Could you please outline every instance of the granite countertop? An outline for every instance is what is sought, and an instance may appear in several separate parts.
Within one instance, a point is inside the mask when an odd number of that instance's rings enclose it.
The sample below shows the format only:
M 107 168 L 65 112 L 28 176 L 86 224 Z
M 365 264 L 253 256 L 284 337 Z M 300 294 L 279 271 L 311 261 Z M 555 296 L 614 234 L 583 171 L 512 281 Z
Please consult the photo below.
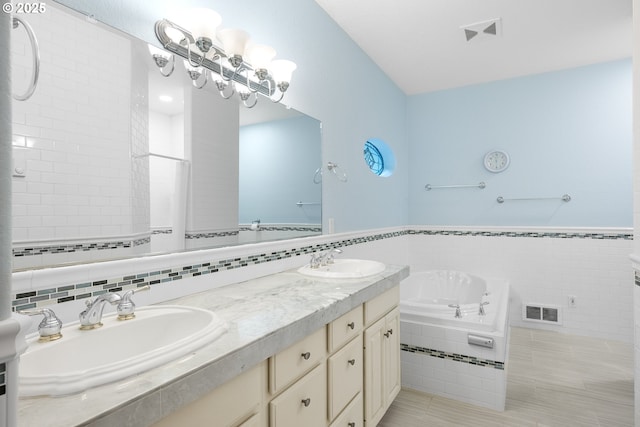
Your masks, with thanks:
M 20 399 L 18 403 L 18 427 L 29 427 L 45 425 L 49 427 L 91 426 L 148 426 L 184 405 L 197 399 L 225 382 L 284 349 L 359 305 L 396 285 L 409 274 L 409 267 L 388 265 L 382 273 L 362 279 L 317 279 L 304 276 L 291 270 L 231 285 L 169 301 L 164 304 L 192 306 L 211 310 L 228 323 L 229 331 L 218 339 L 187 356 L 127 379 L 97 387 L 70 396 Z

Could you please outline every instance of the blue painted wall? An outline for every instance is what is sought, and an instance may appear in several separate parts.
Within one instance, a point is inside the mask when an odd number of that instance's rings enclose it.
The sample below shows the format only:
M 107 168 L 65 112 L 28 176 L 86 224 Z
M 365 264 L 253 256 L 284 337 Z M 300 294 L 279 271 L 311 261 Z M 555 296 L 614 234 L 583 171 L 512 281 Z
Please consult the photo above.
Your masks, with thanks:
M 239 142 L 239 223 L 244 224 L 259 219 L 264 223 L 294 223 L 321 224 L 321 185 L 314 183 L 314 173 L 320 165 L 321 151 L 321 138 L 319 121 L 305 116 L 245 126 L 240 127 Z M 315 205 L 296 206 L 297 201 L 308 203 L 319 203 Z
M 613 226 L 632 227 L 632 120 L 631 97 L 632 84 L 631 59 L 612 62 L 408 97 L 408 132 L 410 144 L 410 224 L 449 225 Z M 497 148 L 508 151 L 512 163 L 506 171 L 496 174 L 485 171 L 482 160 L 486 152 Z M 486 189 L 423 190 L 425 184 L 439 185 L 476 183 L 486 181 Z M 496 202 L 496 198 L 559 197 L 566 193 L 573 197 L 570 203 L 555 200 Z
M 99 20 L 149 42 L 156 43 L 153 27 L 156 20 L 170 16 L 176 10 L 194 7 L 209 7 L 221 14 L 223 27 L 238 27 L 247 30 L 256 42 L 272 45 L 277 51 L 277 57 L 294 60 L 298 66 L 285 100 L 290 106 L 321 121 L 323 126 L 322 151 L 323 165 L 333 161 L 348 173 L 348 181 L 343 183 L 326 175 L 322 184 L 323 200 L 323 228 L 328 231 L 327 223 L 332 218 L 336 232 L 400 225 L 408 221 L 408 149 L 405 123 L 406 96 L 313 0 L 183 0 L 179 2 L 171 0 L 58 0 L 64 4 L 93 15 Z M 366 140 L 373 137 L 382 138 L 396 153 L 398 168 L 392 177 L 382 178 L 374 176 L 368 169 L 363 158 L 363 147 Z

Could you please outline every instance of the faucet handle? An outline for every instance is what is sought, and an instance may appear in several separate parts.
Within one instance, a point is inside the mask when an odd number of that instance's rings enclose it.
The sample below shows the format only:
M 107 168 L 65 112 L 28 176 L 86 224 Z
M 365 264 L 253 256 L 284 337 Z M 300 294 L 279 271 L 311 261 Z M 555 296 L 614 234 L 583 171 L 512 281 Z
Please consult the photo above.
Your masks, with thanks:
M 40 309 L 29 309 L 17 311 L 19 312 L 17 313 L 31 316 L 36 315 L 43 315 L 44 317 L 38 326 L 38 330 L 40 337 L 38 342 L 47 342 L 56 340 L 62 337 L 61 330 L 62 326 L 62 322 L 55 314 L 52 309 L 46 308 L 42 308 Z
M 131 298 L 133 294 L 142 291 L 150 290 L 150 285 L 146 285 L 135 289 L 131 289 L 123 294 L 119 303 L 117 307 L 118 320 L 129 320 L 135 318 L 135 309 L 136 305 Z

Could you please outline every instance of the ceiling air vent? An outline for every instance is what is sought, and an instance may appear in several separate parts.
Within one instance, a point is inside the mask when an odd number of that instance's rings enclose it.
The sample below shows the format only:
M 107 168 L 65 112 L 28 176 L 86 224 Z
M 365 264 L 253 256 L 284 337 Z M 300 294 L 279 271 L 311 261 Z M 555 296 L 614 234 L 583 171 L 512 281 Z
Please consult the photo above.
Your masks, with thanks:
M 466 40 L 467 41 L 491 38 L 502 35 L 501 18 L 497 18 L 468 25 L 466 25 L 461 27 L 464 33 Z

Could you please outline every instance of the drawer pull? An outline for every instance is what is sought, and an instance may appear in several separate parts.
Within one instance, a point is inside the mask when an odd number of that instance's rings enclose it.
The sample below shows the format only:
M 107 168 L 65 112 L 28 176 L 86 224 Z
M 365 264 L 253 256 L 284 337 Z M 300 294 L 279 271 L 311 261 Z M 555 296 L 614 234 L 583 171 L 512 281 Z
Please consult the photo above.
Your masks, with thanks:
M 355 322 L 351 322 L 347 324 L 348 327 L 353 330 L 354 328 L 355 330 Z
M 356 360 L 354 359 L 350 359 L 349 361 L 348 359 L 348 364 L 353 365 L 351 366 L 355 365 Z
M 311 401 L 310 397 L 305 399 L 304 399 L 300 402 L 306 407 L 308 407 L 310 405 Z
M 309 360 L 309 359 L 311 355 L 311 353 L 309 352 L 304 352 L 306 353 L 302 353 L 301 356 L 304 360 Z
M 348 427 L 355 427 L 356 425 L 356 423 L 354 422 L 349 422 L 348 425 Z

